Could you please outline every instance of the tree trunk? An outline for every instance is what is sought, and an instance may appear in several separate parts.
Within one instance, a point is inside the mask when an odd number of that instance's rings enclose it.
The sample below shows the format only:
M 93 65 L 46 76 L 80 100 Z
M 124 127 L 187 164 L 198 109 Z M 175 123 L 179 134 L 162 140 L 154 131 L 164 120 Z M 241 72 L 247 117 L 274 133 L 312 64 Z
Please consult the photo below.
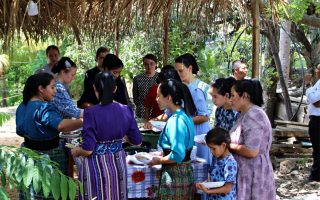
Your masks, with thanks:
M 164 6 L 163 15 L 163 66 L 167 65 L 168 61 L 169 47 L 169 18 L 172 2 L 172 0 L 168 0 L 165 7 Z
M 6 85 L 5 76 L 3 75 L 0 76 L 2 88 L 2 105 L 3 107 L 7 107 L 7 102 L 6 89 Z
M 259 56 L 260 38 L 260 21 L 259 4 L 259 0 L 251 0 L 251 5 L 252 5 L 251 9 L 253 24 L 253 37 L 252 46 L 253 44 L 252 53 L 252 77 L 255 78 L 259 78 Z
M 291 40 L 288 34 L 290 34 L 291 30 L 291 23 L 290 21 L 286 21 L 282 23 L 282 28 L 280 28 L 279 50 L 279 56 L 281 64 L 283 74 L 286 86 L 288 87 L 288 83 L 290 70 L 290 54 L 291 44 Z
M 275 127 L 274 119 L 275 107 L 277 100 L 276 94 L 277 84 L 279 80 L 277 76 L 272 76 L 268 78 L 272 83 L 264 87 L 264 99 L 266 99 L 266 101 L 264 105 L 264 108 L 269 119 L 271 123 L 272 127 Z M 266 69 L 270 68 L 274 70 L 272 71 L 276 71 L 276 67 L 273 59 L 272 58 L 272 54 L 270 50 L 269 44 L 267 42 L 265 50 L 266 49 L 268 49 L 269 50 L 265 52 L 265 56 L 266 60 L 271 60 L 271 63 L 267 66 L 265 66 Z M 269 73 L 268 76 L 270 76 Z
M 292 110 L 291 102 L 289 96 L 288 92 L 288 88 L 286 86 L 284 78 L 281 67 L 281 62 L 279 56 L 279 52 L 277 44 L 279 44 L 276 40 L 278 39 L 274 33 L 275 32 L 273 27 L 276 27 L 270 22 L 265 22 L 265 23 L 267 30 L 268 31 L 262 31 L 262 32 L 267 38 L 269 42 L 270 46 L 270 48 L 273 58 L 278 74 L 282 91 L 283 96 L 286 109 L 287 117 L 288 120 L 291 120 L 293 115 Z

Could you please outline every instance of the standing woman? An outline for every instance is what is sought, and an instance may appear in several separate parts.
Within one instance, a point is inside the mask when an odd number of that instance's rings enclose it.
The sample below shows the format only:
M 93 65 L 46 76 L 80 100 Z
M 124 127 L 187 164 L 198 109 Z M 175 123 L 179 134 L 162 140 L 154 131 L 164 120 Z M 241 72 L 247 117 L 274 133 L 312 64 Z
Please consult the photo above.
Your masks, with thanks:
M 26 82 L 23 92 L 23 102 L 18 107 L 16 113 L 16 133 L 20 136 L 24 137 L 24 141 L 23 146 L 33 150 L 41 154 L 47 155 L 51 160 L 57 162 L 59 165 L 59 169 L 65 174 L 67 174 L 67 166 L 68 162 L 66 153 L 65 153 L 63 144 L 59 142 L 59 132 L 67 132 L 78 129 L 82 126 L 82 121 L 80 120 L 63 119 L 62 117 L 50 103 L 55 94 L 55 82 L 53 76 L 47 73 L 39 73 L 29 77 Z M 34 196 L 38 199 L 44 199 L 41 193 Z M 27 199 L 22 194 L 20 199 Z
M 76 105 L 72 100 L 67 90 L 65 85 L 67 85 L 71 83 L 74 79 L 77 71 L 77 67 L 75 63 L 68 57 L 62 57 L 57 64 L 52 68 L 52 72 L 56 75 L 55 80 L 56 78 L 56 88 L 57 92 L 53 99 L 52 103 L 63 117 L 64 118 L 82 118 L 83 114 L 83 110 L 78 108 L 77 107 Z
M 141 118 L 145 117 L 144 116 L 145 109 L 144 104 L 146 96 L 151 86 L 155 84 L 158 76 L 158 73 L 156 72 L 157 64 L 157 59 L 155 55 L 151 54 L 148 54 L 143 57 L 144 73 L 137 75 L 133 80 L 133 89 L 132 87 L 133 97 L 134 103 L 136 107 L 135 114 L 136 112 L 136 117 Z
M 133 108 L 132 102 L 130 100 L 127 89 L 126 84 L 124 79 L 121 75 L 121 71 L 122 71 L 124 66 L 122 60 L 117 57 L 116 55 L 112 54 L 108 53 L 103 60 L 102 66 L 102 70 L 106 72 L 110 72 L 115 77 L 116 81 L 117 90 L 114 94 L 114 100 L 121 104 L 128 105 L 132 108 Z
M 54 75 L 51 70 L 52 70 L 53 66 L 56 65 L 59 60 L 60 56 L 59 48 L 58 47 L 54 45 L 49 45 L 46 50 L 46 54 L 48 62 L 44 67 L 37 70 L 36 71 L 35 73 L 48 73 L 52 75 Z
M 194 115 L 196 109 L 191 96 L 190 92 L 186 86 L 180 82 L 172 79 L 168 79 L 160 84 L 157 91 L 157 102 L 161 110 L 167 109 L 172 113 L 160 135 L 158 143 L 163 150 L 164 154 L 163 158 L 155 157 L 153 158 L 149 165 L 153 165 L 162 164 L 158 195 L 157 199 L 161 199 L 165 200 L 170 199 L 180 199 L 182 200 L 193 199 L 194 185 L 194 179 L 193 170 L 190 159 L 191 152 L 194 142 L 194 125 L 190 115 Z
M 272 143 L 272 128 L 269 120 L 266 114 L 261 107 L 263 103 L 262 88 L 258 80 L 240 80 L 242 81 L 237 81 L 231 90 L 231 99 L 234 110 L 235 109 L 241 113 L 240 117 L 232 129 L 230 130 L 231 142 L 230 148 L 238 164 L 237 187 L 237 195 L 239 200 L 254 200 L 258 199 L 265 200 L 276 200 L 276 195 L 275 184 L 272 165 L 269 155 L 269 151 Z
M 210 130 L 209 117 L 210 115 L 208 111 L 207 106 L 206 92 L 199 87 L 198 82 L 203 82 L 199 80 L 194 76 L 200 70 L 195 59 L 191 54 L 185 54 L 180 56 L 175 59 L 175 68 L 179 75 L 182 82 L 187 85 L 191 93 L 193 101 L 196 107 L 196 114 L 191 116 L 195 125 L 195 135 L 205 134 Z M 197 156 L 206 159 L 209 164 L 212 156 L 209 149 L 206 145 L 202 144 L 196 143 L 197 147 Z M 212 100 L 211 103 L 212 105 Z
M 240 115 L 237 111 L 232 109 L 231 98 L 231 88 L 234 84 L 236 80 L 232 77 L 228 77 L 230 78 L 220 78 L 215 81 L 211 86 L 209 92 L 212 97 L 212 99 L 217 108 L 215 112 L 215 122 L 214 126 L 223 128 L 228 131 L 233 127 Z
M 72 149 L 73 156 L 83 156 L 85 157 L 82 169 L 80 173 L 80 180 L 84 185 L 84 193 L 79 199 L 91 199 L 102 200 L 119 199 L 124 200 L 128 199 L 127 188 L 127 179 L 126 154 L 122 147 L 123 138 L 127 135 L 129 142 L 135 145 L 141 144 L 142 140 L 132 109 L 125 105 L 113 101 L 114 93 L 116 90 L 116 81 L 111 73 L 100 72 L 96 77 L 94 83 L 94 89 L 100 104 L 95 105 L 85 109 L 84 113 L 83 136 L 83 142 L 81 146 Z

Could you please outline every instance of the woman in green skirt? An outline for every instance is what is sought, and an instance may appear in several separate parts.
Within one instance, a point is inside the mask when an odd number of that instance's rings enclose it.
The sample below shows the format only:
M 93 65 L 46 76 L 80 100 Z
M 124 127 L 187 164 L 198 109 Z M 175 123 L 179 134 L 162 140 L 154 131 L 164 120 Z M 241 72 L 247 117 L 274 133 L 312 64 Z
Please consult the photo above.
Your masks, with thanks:
M 190 159 L 190 155 L 194 142 L 194 124 L 190 116 L 195 113 L 196 109 L 189 90 L 186 85 L 178 81 L 169 79 L 169 80 L 162 82 L 157 89 L 157 101 L 160 109 L 166 109 L 172 114 L 167 121 L 166 125 L 160 135 L 158 143 L 163 150 L 164 154 L 163 158 L 155 157 L 153 158 L 149 165 L 153 165 L 162 164 L 161 174 L 157 199 L 164 199 L 168 200 L 173 199 L 193 199 L 194 185 L 194 179 L 193 170 Z

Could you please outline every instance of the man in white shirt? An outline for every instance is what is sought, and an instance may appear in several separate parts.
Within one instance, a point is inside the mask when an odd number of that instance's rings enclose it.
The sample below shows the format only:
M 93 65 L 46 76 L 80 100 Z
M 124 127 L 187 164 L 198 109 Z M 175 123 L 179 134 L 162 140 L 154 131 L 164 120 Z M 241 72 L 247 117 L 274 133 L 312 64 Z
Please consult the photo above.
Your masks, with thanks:
M 311 173 L 309 179 L 309 181 L 316 181 L 320 182 L 320 104 L 320 69 L 320 64 L 318 64 L 316 69 L 315 70 L 317 79 L 318 79 L 316 83 L 312 86 L 311 85 L 312 74 L 306 74 L 305 79 L 305 83 L 307 88 L 306 92 L 308 107 L 308 112 L 310 120 L 308 126 L 309 126 L 309 130 L 310 139 L 312 144 L 313 152 L 313 164 L 311 169 Z

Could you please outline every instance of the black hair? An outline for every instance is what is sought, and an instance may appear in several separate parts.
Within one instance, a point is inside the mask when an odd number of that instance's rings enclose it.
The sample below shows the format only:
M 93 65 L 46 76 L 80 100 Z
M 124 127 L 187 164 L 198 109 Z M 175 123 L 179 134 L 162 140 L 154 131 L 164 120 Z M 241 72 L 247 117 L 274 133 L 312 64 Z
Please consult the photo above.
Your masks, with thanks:
M 166 98 L 169 94 L 172 98 L 172 100 L 175 105 L 183 106 L 181 105 L 183 104 L 185 112 L 187 115 L 194 116 L 196 112 L 196 108 L 191 95 L 189 88 L 184 84 L 176 80 L 172 79 L 169 79 L 162 82 L 159 87 L 161 94 Z
M 264 102 L 263 101 L 263 92 L 262 87 L 259 80 L 255 79 L 247 80 L 249 79 L 245 79 L 243 80 L 239 80 L 235 82 L 234 89 L 238 94 L 240 97 L 245 93 L 247 93 L 249 97 L 251 103 L 252 103 L 258 106 L 262 106 Z
M 58 62 L 56 65 L 55 64 L 51 70 L 52 72 L 53 73 L 55 74 L 61 72 L 63 70 L 70 70 L 71 67 L 77 68 L 76 64 L 68 57 L 62 57 Z
M 99 95 L 99 99 L 98 97 L 99 102 L 103 105 L 105 105 L 109 104 L 113 102 L 114 92 L 114 91 L 116 87 L 116 82 L 115 78 L 111 73 L 107 72 L 100 72 L 95 76 L 94 85 Z
M 181 55 L 175 59 L 175 63 L 181 63 L 188 68 L 190 67 L 188 66 L 192 66 L 192 72 L 193 74 L 197 74 L 199 70 L 199 67 L 194 56 L 192 54 L 188 53 Z
M 49 45 L 46 49 L 46 55 L 48 56 L 49 51 L 52 50 L 52 49 L 57 51 L 59 55 L 60 53 L 59 48 L 57 46 L 53 45 Z
M 229 95 L 229 99 L 231 96 L 231 89 L 233 85 L 234 85 L 236 80 L 232 77 L 227 77 L 229 78 L 220 78 L 216 80 L 211 85 L 212 87 L 217 89 L 218 93 L 223 96 L 228 93 Z
M 143 58 L 143 60 L 147 59 L 152 60 L 156 63 L 158 62 L 157 57 L 153 54 L 146 54 Z
M 107 48 L 105 47 L 99 47 L 96 52 L 96 58 L 102 53 L 111 51 Z
M 222 145 L 221 144 L 225 142 L 228 149 L 230 148 L 231 139 L 228 131 L 227 130 L 220 127 L 215 127 L 209 131 L 206 135 L 205 138 L 206 144 Z
M 172 65 L 168 65 L 164 66 L 161 70 L 161 71 L 158 76 L 156 81 L 158 84 L 166 80 L 170 79 L 174 79 L 180 82 L 181 82 L 181 80 L 178 73 L 177 72 Z
M 123 68 L 124 67 L 123 63 L 116 55 L 112 54 L 107 54 L 103 60 L 102 67 L 105 70 L 109 71 L 115 69 Z
M 39 91 L 38 90 L 39 86 L 41 86 L 44 88 L 48 86 L 53 79 L 54 78 L 51 74 L 45 73 L 40 73 L 32 75 L 26 80 L 26 82 L 23 91 L 23 104 L 25 105 L 29 102 L 31 98 L 37 95 L 38 95 Z

